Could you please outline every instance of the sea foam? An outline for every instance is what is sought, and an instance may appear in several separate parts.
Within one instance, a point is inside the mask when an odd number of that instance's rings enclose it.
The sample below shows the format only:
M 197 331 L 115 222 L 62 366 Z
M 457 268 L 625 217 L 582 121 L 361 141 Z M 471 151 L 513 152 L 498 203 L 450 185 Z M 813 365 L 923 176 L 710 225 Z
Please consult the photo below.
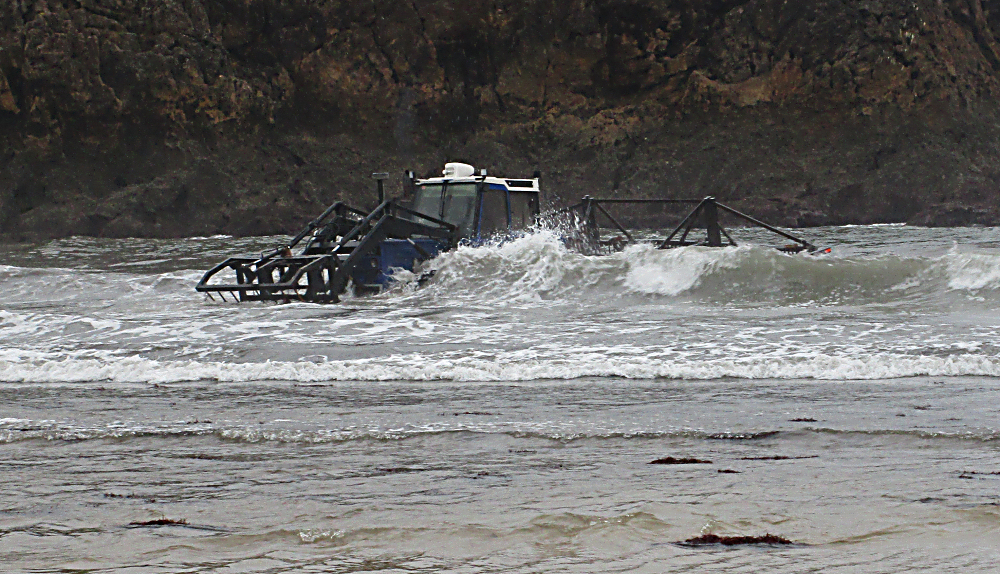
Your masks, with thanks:
M 723 358 L 702 360 L 649 358 L 641 356 L 609 356 L 595 353 L 584 356 L 553 358 L 520 358 L 514 353 L 491 359 L 472 356 L 451 356 L 441 353 L 396 355 L 369 359 L 329 361 L 281 361 L 247 362 L 160 360 L 132 356 L 117 358 L 28 358 L 26 353 L 6 352 L 0 363 L 0 381 L 11 383 L 45 383 L 104 381 L 127 383 L 164 383 L 206 380 L 225 382 L 274 381 L 318 382 L 335 381 L 451 380 L 456 381 L 526 381 L 542 379 L 574 379 L 590 377 L 615 377 L 631 379 L 654 379 L 658 378 L 704 380 L 725 378 L 772 379 L 870 380 L 922 376 L 1000 376 L 1000 357 L 969 353 L 958 353 L 947 356 L 920 356 L 900 354 L 876 354 L 865 356 L 829 356 L 818 354 L 812 356 Z

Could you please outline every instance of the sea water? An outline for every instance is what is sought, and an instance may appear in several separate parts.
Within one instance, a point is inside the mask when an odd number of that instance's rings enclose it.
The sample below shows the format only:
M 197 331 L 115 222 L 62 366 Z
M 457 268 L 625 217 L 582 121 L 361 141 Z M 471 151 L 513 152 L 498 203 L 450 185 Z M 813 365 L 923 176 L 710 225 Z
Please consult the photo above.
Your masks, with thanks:
M 742 230 L 739 248 L 657 250 L 643 244 L 603 258 L 569 252 L 552 233 L 540 232 L 500 245 L 457 249 L 429 263 L 434 278 L 421 287 L 404 272 L 389 292 L 334 305 L 237 303 L 207 300 L 192 289 L 204 270 L 229 254 L 261 252 L 284 238 L 153 240 L 72 239 L 0 248 L 0 570 L 4 572 L 867 572 L 996 572 L 1000 552 L 1000 230 L 869 226 L 805 230 L 812 242 L 834 248 L 829 255 L 789 255 L 758 244 L 771 238 Z M 781 535 L 791 545 L 687 546 L 683 541 L 708 533 L 724 536 Z M 652 465 L 662 457 L 699 459 L 699 464 Z

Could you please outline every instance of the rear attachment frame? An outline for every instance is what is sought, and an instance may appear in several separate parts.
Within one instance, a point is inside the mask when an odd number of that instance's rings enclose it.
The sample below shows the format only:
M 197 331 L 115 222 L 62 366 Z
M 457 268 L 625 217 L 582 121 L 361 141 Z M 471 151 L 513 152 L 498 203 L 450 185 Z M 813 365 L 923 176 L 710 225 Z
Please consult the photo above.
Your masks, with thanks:
M 762 228 L 794 243 L 778 247 L 781 252 L 795 253 L 804 251 L 812 253 L 820 249 L 810 242 L 723 204 L 711 196 L 700 199 L 639 199 L 593 198 L 586 195 L 579 203 L 556 210 L 541 217 L 550 219 L 572 214 L 574 232 L 565 238 L 568 245 L 586 254 L 596 255 L 619 251 L 629 244 L 638 243 L 634 236 L 603 206 L 610 204 L 658 204 L 693 205 L 694 207 L 664 239 L 649 241 L 656 244 L 658 249 L 692 246 L 725 247 L 738 245 L 727 229 L 719 223 L 719 211 L 736 217 L 754 226 Z M 602 215 L 605 221 L 623 235 L 606 241 L 601 239 L 598 215 Z M 695 228 L 705 229 L 705 238 L 700 241 L 687 239 Z

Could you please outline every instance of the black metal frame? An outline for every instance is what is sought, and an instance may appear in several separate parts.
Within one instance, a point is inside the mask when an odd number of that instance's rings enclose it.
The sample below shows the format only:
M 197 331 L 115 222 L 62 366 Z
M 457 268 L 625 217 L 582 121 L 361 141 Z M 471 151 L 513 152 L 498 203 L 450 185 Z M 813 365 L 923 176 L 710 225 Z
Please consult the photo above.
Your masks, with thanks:
M 720 203 L 713 196 L 700 199 L 608 199 L 585 196 L 580 203 L 560 209 L 542 216 L 550 218 L 568 214 L 574 214 L 573 226 L 580 232 L 578 237 L 567 237 L 567 244 L 587 254 L 602 254 L 621 250 L 625 245 L 637 242 L 632 235 L 602 204 L 674 204 L 695 206 L 665 238 L 656 242 L 659 249 L 664 249 L 695 245 L 715 247 L 736 246 L 736 242 L 729 233 L 719 222 L 719 210 L 725 212 L 753 225 L 767 230 L 796 243 L 792 245 L 785 245 L 777 249 L 785 252 L 816 251 L 818 247 L 807 241 Z M 607 222 L 624 236 L 607 241 L 601 240 L 600 229 L 597 219 L 598 214 L 603 215 Z M 701 241 L 688 240 L 689 233 L 698 225 L 706 230 L 706 238 Z
M 197 291 L 206 293 L 210 297 L 216 292 L 225 301 L 227 291 L 237 301 L 278 301 L 301 300 L 313 302 L 337 302 L 346 288 L 352 272 L 361 261 L 375 250 L 381 241 L 391 238 L 412 240 L 416 235 L 441 240 L 453 247 L 458 244 L 458 228 L 442 220 L 419 213 L 388 200 L 367 213 L 339 202 L 332 205 L 287 244 L 257 258 L 245 257 L 229 258 L 206 272 L 196 287 Z M 236 283 L 209 283 L 215 276 L 226 269 L 234 270 Z M 312 236 L 299 255 L 292 255 L 292 249 L 308 236 Z M 423 260 L 431 255 L 414 243 L 416 250 Z

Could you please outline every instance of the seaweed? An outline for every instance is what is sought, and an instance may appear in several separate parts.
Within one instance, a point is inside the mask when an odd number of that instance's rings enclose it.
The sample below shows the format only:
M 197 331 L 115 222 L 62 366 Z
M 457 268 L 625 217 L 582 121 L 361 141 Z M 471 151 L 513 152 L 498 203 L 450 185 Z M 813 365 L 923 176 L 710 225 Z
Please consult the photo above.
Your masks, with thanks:
M 657 459 L 650 462 L 647 464 L 670 465 L 701 464 L 712 464 L 713 461 L 694 458 L 676 458 L 669 456 L 666 457 Z
M 103 495 L 104 498 L 117 499 L 128 499 L 141 500 L 148 503 L 155 503 L 157 499 L 144 495 L 140 495 L 135 493 L 121 494 L 114 493 L 110 492 L 105 492 Z
M 959 474 L 958 478 L 963 479 L 973 479 L 977 476 L 1000 476 L 1000 471 L 979 471 L 965 470 Z
M 377 473 L 386 474 L 395 474 L 419 472 L 423 472 L 429 470 L 425 468 L 399 466 L 401 467 L 379 467 L 375 469 Z
M 166 526 L 179 525 L 187 525 L 186 519 L 174 519 L 163 517 L 161 518 L 144 521 L 134 521 L 129 523 L 128 526 L 133 527 Z
M 786 545 L 793 544 L 793 542 L 783 537 L 767 533 L 762 536 L 721 536 L 714 534 L 706 534 L 678 542 L 678 544 L 685 546 L 696 546 L 719 545 L 727 546 L 746 545 Z

